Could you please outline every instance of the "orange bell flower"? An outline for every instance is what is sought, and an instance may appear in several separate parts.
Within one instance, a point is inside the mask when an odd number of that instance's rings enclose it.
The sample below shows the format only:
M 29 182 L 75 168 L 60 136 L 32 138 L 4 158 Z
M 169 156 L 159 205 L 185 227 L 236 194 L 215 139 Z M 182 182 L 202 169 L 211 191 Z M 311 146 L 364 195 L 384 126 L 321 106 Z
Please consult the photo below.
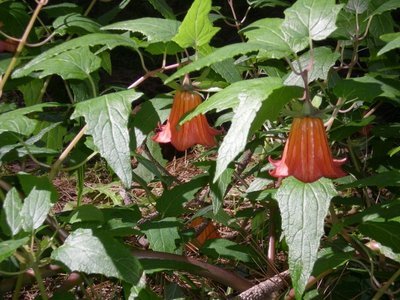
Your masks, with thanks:
M 216 239 L 221 238 L 217 228 L 215 227 L 211 221 L 207 221 L 205 218 L 201 217 L 197 217 L 189 224 L 189 228 L 193 228 L 195 229 L 199 226 L 205 225 L 205 227 L 197 234 L 195 239 L 192 241 L 193 245 L 199 248 L 199 247 L 203 246 L 206 241 L 212 239 Z
M 152 139 L 159 143 L 167 143 L 171 142 L 174 147 L 179 151 L 183 151 L 197 144 L 208 146 L 215 146 L 216 142 L 214 136 L 220 133 L 220 131 L 210 127 L 205 116 L 201 114 L 193 118 L 189 121 L 180 126 L 179 122 L 184 115 L 198 106 L 201 102 L 201 98 L 198 94 L 188 91 L 182 90 L 184 91 L 177 91 L 173 100 L 173 103 L 170 115 L 165 125 L 159 125 L 159 132 L 154 135 Z
M 269 157 L 269 161 L 276 168 L 269 172 L 274 177 L 281 178 L 289 176 L 293 176 L 299 180 L 306 183 L 313 182 L 322 177 L 333 178 L 345 177 L 346 173 L 341 169 L 341 165 L 345 163 L 346 159 L 333 159 L 328 143 L 327 137 L 323 123 L 320 118 L 307 116 L 294 118 L 281 160 L 274 160 Z
M 18 46 L 18 42 L 14 41 L 10 39 L 5 39 L 7 40 L 0 40 L 0 53 L 3 52 L 11 52 L 11 53 L 15 52 Z

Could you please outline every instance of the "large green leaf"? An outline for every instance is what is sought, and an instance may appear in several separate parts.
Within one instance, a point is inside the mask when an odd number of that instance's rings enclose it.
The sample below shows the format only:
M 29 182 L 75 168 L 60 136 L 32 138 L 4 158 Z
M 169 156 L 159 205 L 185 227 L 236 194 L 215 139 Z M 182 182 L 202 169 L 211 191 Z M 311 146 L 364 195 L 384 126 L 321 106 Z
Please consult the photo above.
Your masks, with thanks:
M 274 58 L 279 59 L 288 56 L 294 52 L 301 51 L 304 47 L 301 46 L 297 49 L 295 41 L 282 31 L 282 27 L 283 19 L 273 18 L 267 18 L 263 19 L 260 19 L 243 29 L 243 33 L 248 39 L 249 43 L 259 43 L 262 48 L 266 51 L 262 54 L 269 58 Z
M 334 0 L 317 1 L 313 0 L 298 0 L 289 8 L 285 9 L 285 19 L 282 25 L 284 32 L 291 38 L 299 43 L 299 45 L 304 43 L 308 44 L 308 39 L 317 40 L 325 40 L 336 28 L 335 24 L 337 16 L 343 5 L 336 5 Z
M 399 8 L 400 8 L 400 1 L 396 0 L 387 0 L 384 2 L 369 15 L 372 16 L 379 15 L 387 11 L 393 10 Z
M 215 175 L 214 178 L 215 183 L 229 165 L 241 151 L 243 151 L 246 145 L 248 136 L 252 123 L 256 116 L 256 114 L 261 107 L 263 100 L 268 97 L 268 93 L 266 93 L 260 97 L 251 96 L 251 89 L 249 94 L 245 91 L 237 95 L 239 102 L 239 104 L 235 111 L 230 128 L 218 150 L 218 155 Z
M 398 84 L 398 81 L 390 78 L 378 77 L 373 77 L 367 74 L 366 76 L 349 79 L 340 80 L 336 85 L 333 90 L 336 96 L 346 98 L 344 99 L 351 100 L 356 99 L 364 101 L 371 101 L 378 97 L 383 97 L 388 98 L 399 103 L 400 92 L 400 88 Z
M 29 194 L 25 199 L 21 209 L 22 227 L 26 232 L 30 232 L 40 227 L 43 223 L 52 206 L 51 199 L 51 192 L 44 190 L 40 190 L 33 188 Z
M 22 226 L 22 215 L 21 217 L 22 202 L 17 190 L 13 187 L 7 194 L 3 204 L 3 212 L 5 215 L 5 220 L 9 228 L 12 235 L 18 234 Z
M 126 187 L 131 186 L 132 174 L 130 156 L 128 123 L 128 119 L 131 112 L 131 103 L 142 95 L 130 89 L 126 91 L 118 92 L 98 97 L 93 99 L 78 103 L 74 112 L 70 118 L 84 117 L 88 127 L 87 133 L 93 136 L 94 143 L 103 157 L 105 158 L 110 166 L 118 176 Z
M 52 103 L 48 102 L 48 103 L 39 104 L 35 105 L 14 110 L 6 113 L 0 114 L 0 134 L 9 131 L 17 133 L 24 135 L 28 135 L 32 134 L 38 121 L 29 118 L 24 115 L 34 112 L 38 112 L 44 110 L 42 108 L 59 106 L 60 104 L 56 103 Z
M 300 56 L 299 60 L 294 61 L 292 64 L 296 72 L 300 71 L 299 65 L 303 71 L 307 67 L 310 62 L 310 59 L 313 59 L 313 63 L 312 67 L 311 72 L 308 72 L 308 82 L 310 83 L 315 80 L 320 79 L 324 80 L 328 78 L 328 73 L 332 66 L 333 66 L 340 56 L 340 54 L 336 52 L 332 52 L 329 48 L 325 47 L 317 47 L 311 52 L 309 51 Z M 304 82 L 301 77 L 301 76 L 292 71 L 286 79 L 285 82 L 286 85 L 295 85 L 299 86 L 304 87 Z
M 138 261 L 125 246 L 105 232 L 95 232 L 90 229 L 78 229 L 70 234 L 62 246 L 52 252 L 51 257 L 55 260 L 60 261 L 72 271 L 77 271 L 89 274 L 99 274 L 120 279 L 132 284 L 137 283 L 142 275 L 142 269 Z
M 100 32 L 100 24 L 87 17 L 82 15 L 78 13 L 71 13 L 60 16 L 53 23 L 54 31 L 60 35 L 64 35 L 68 33 L 72 35 L 72 34 L 76 34 L 81 35 L 89 33 L 96 33 Z
M 289 268 L 296 296 L 296 299 L 300 299 L 313 269 L 314 264 L 316 260 L 321 237 L 324 232 L 324 220 L 327 214 L 331 198 L 337 194 L 331 180 L 323 178 L 312 183 L 304 183 L 299 181 L 293 177 L 288 177 L 282 181 L 282 184 L 274 196 L 278 202 L 281 213 L 283 233 L 286 239 L 289 249 Z
M 387 43 L 382 49 L 381 48 L 377 54 L 378 56 L 397 48 L 400 48 L 400 32 L 395 32 L 397 33 L 388 33 L 381 36 L 380 38 Z
M 357 14 L 361 14 L 367 10 L 368 8 L 368 4 L 370 0 L 349 0 L 346 5 L 345 8 Z
M 177 254 L 181 254 L 182 250 L 179 246 L 180 237 L 178 229 L 179 227 L 179 223 L 176 218 L 170 217 L 157 221 L 153 221 L 146 223 L 141 226 L 142 231 L 145 233 L 150 245 L 150 249 L 157 251 Z
M 203 68 L 223 61 L 234 57 L 238 55 L 246 54 L 252 52 L 256 52 L 263 48 L 261 45 L 253 43 L 236 43 L 219 48 L 210 54 L 206 56 L 202 57 L 195 61 L 181 68 L 165 80 L 165 83 L 168 83 L 177 78 L 181 77 L 186 74 L 195 71 L 199 70 Z
M 183 48 L 192 47 L 196 49 L 201 46 L 209 43 L 211 39 L 219 30 L 219 28 L 214 27 L 210 21 L 208 15 L 211 9 L 211 0 L 195 0 L 188 11 L 180 27 L 177 35 L 172 39 Z
M 147 17 L 138 19 L 121 21 L 101 28 L 104 30 L 124 30 L 134 32 L 138 32 L 142 34 L 146 37 L 148 42 L 154 43 L 159 42 L 169 42 L 177 33 L 181 22 L 174 20 Z
M 45 76 L 56 74 L 60 76 L 65 80 L 72 79 L 78 79 L 83 80 L 89 77 L 89 74 L 100 68 L 101 64 L 101 59 L 90 51 L 88 47 L 83 47 L 79 49 L 73 49 L 63 52 L 60 54 L 39 63 L 34 66 L 31 71 L 36 73 L 39 78 L 47 77 Z
M 42 63 L 64 52 L 69 50 L 74 49 L 85 47 L 100 46 L 105 46 L 100 50 L 103 51 L 106 49 L 112 49 L 118 46 L 122 46 L 129 47 L 135 49 L 137 48 L 137 44 L 131 39 L 127 37 L 119 35 L 106 33 L 95 33 L 91 34 L 88 34 L 78 38 L 72 39 L 54 47 L 39 55 L 33 59 L 28 63 L 22 67 L 13 72 L 13 78 L 17 78 L 27 76 L 36 70 L 37 65 Z
M 29 237 L 25 237 L 17 240 L 9 240 L 0 242 L 0 262 L 1 262 L 12 255 L 20 246 L 24 246 L 23 245 L 28 243 L 29 239 Z

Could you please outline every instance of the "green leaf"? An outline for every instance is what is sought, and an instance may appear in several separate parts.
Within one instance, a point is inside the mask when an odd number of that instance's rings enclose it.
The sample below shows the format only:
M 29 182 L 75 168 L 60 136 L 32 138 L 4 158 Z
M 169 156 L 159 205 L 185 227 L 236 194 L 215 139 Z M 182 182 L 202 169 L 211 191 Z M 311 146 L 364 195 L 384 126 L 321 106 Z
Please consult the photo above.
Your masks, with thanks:
M 142 269 L 138 261 L 125 246 L 113 238 L 105 232 L 95 232 L 90 229 L 78 229 L 70 234 L 62 246 L 52 252 L 51 258 L 61 262 L 72 271 L 83 272 L 89 274 L 101 274 L 108 277 L 114 277 L 132 284 L 136 284 L 139 280 L 142 273 Z
M 355 187 L 376 186 L 381 187 L 396 186 L 400 186 L 400 171 L 386 171 L 388 172 L 383 172 L 369 177 L 357 180 L 348 184 L 341 185 L 338 187 L 342 190 L 343 189 Z
M 234 168 L 226 168 L 219 178 L 214 182 L 210 183 L 210 189 L 211 193 L 210 193 L 212 200 L 213 211 L 214 215 L 217 215 L 220 210 L 221 210 L 223 206 L 223 202 L 226 191 L 229 185 L 232 181 L 232 176 L 234 172 Z M 215 164 L 213 161 L 213 168 L 215 171 Z M 210 171 L 211 175 L 213 172 Z
M 253 263 L 254 261 L 249 252 L 249 247 L 245 245 L 240 245 L 232 241 L 224 239 L 212 239 L 206 241 L 204 245 L 201 247 L 200 252 L 208 256 L 216 259 L 221 257 L 229 259 L 237 260 L 246 263 Z
M 181 254 L 182 250 L 178 248 L 180 237 L 178 229 L 180 224 L 176 218 L 170 217 L 158 221 L 154 221 L 146 223 L 141 226 L 141 230 L 145 233 L 150 245 L 150 249 L 157 251 L 170 253 Z
M 89 77 L 89 74 L 97 70 L 101 67 L 101 59 L 90 51 L 88 47 L 81 47 L 83 48 L 69 50 L 62 53 L 37 64 L 30 70 L 33 72 L 40 78 L 42 78 L 51 75 L 56 74 L 63 78 L 64 80 L 75 79 L 83 80 Z
M 229 165 L 241 151 L 243 151 L 246 145 L 248 136 L 252 123 L 256 116 L 257 111 L 261 108 L 263 98 L 268 96 L 268 94 L 259 98 L 255 97 L 246 91 L 242 93 L 238 94 L 239 104 L 235 111 L 230 128 L 218 150 L 218 155 L 215 175 L 213 180 L 215 183 Z
M 9 240 L 0 242 L 0 262 L 4 261 L 5 259 L 9 257 L 20 247 L 28 243 L 29 239 L 29 237 L 25 237 L 17 240 Z
M 63 15 L 54 20 L 53 24 L 54 32 L 62 36 L 66 34 L 76 34 L 81 35 L 91 33 L 96 33 L 100 32 L 100 27 L 101 25 L 93 20 L 78 13 L 72 13 Z
M 327 270 L 331 270 L 343 265 L 354 257 L 354 251 L 348 251 L 346 252 L 341 249 L 339 250 L 333 247 L 322 248 L 318 253 L 318 258 L 315 263 L 314 268 L 312 273 L 315 277 L 319 275 Z
M 13 187 L 7 194 L 3 204 L 3 212 L 5 215 L 5 219 L 8 226 L 11 232 L 12 236 L 13 236 L 19 233 L 22 226 L 22 215 L 21 217 L 22 202 L 17 190 Z
M 104 218 L 101 210 L 96 207 L 92 205 L 81 205 L 72 211 L 70 215 L 64 220 L 67 222 L 71 224 L 83 222 L 97 222 L 102 223 L 104 222 Z
M 361 233 L 377 241 L 383 245 L 388 247 L 393 250 L 393 253 L 400 254 L 400 237 L 398 233 L 400 232 L 400 222 L 392 220 L 387 221 L 382 218 L 377 218 L 377 219 L 365 222 L 359 225 L 358 229 L 359 229 Z
M 249 53 L 258 51 L 263 48 L 259 44 L 249 43 L 238 43 L 225 46 L 217 49 L 209 55 L 202 57 L 195 61 L 181 68 L 165 80 L 166 84 L 177 78 L 181 77 L 186 74 L 195 71 L 197 71 L 203 68 L 223 61 L 236 56 Z
M 18 86 L 18 90 L 22 92 L 25 105 L 26 106 L 30 106 L 41 103 L 42 102 L 43 94 L 41 93 L 43 88 L 44 80 L 40 79 L 33 79 L 25 83 Z
M 203 45 L 208 44 L 211 39 L 219 30 L 219 28 L 214 27 L 210 21 L 208 15 L 211 9 L 211 0 L 195 0 L 189 9 L 183 21 L 179 28 L 178 34 L 172 39 L 183 48 L 192 47 L 196 49 Z
M 57 191 L 52 183 L 46 175 L 40 176 L 36 176 L 31 174 L 19 172 L 17 176 L 20 183 L 22 187 L 24 193 L 27 195 L 35 188 L 37 189 L 35 190 L 42 190 L 46 191 L 50 193 L 50 202 L 55 203 L 59 200 L 59 196 Z
M 394 10 L 398 8 L 400 8 L 400 2 L 397 0 L 386 0 L 386 1 L 381 4 L 383 5 L 381 5 L 373 11 L 370 15 L 371 16 L 379 15 L 387 11 Z
M 398 81 L 393 79 L 381 77 L 373 77 L 367 74 L 366 76 L 349 79 L 345 79 L 338 82 L 334 88 L 333 91 L 336 96 L 344 98 L 350 100 L 356 99 L 366 101 L 371 101 L 378 97 L 383 97 L 388 98 L 395 101 L 399 103 L 400 92 L 400 88 L 398 85 Z
M 72 39 L 54 47 L 39 55 L 33 59 L 28 63 L 22 67 L 14 71 L 12 78 L 18 78 L 30 75 L 30 74 L 36 70 L 37 65 L 42 63 L 60 54 L 69 50 L 86 47 L 100 46 L 104 46 L 97 52 L 101 52 L 107 49 L 112 49 L 118 46 L 123 46 L 132 48 L 137 50 L 137 44 L 131 39 L 127 37 L 119 35 L 106 33 L 95 33 L 91 34 L 88 34 L 78 38 Z
M 295 292 L 296 298 L 300 300 L 316 260 L 321 237 L 324 232 L 324 220 L 327 214 L 331 198 L 336 195 L 336 191 L 330 179 L 322 178 L 312 183 L 303 183 L 292 177 L 288 177 L 282 181 L 282 184 L 274 196 L 278 202 L 281 213 L 283 234 L 285 235 L 289 250 L 289 268 Z
M 43 110 L 43 108 L 50 107 L 55 107 L 61 104 L 48 102 L 18 109 L 8 112 L 0 114 L 0 133 L 11 131 L 12 132 L 18 133 L 22 135 L 28 135 L 32 134 L 38 121 L 29 118 L 24 115 L 34 112 L 39 112 Z
M 288 36 L 296 41 L 301 45 L 304 44 L 308 45 L 308 40 L 310 39 L 318 41 L 326 39 L 337 28 L 335 24 L 337 16 L 343 5 L 336 5 L 334 0 L 317 1 L 313 0 L 298 0 L 289 8 L 284 11 L 285 15 L 285 19 L 282 25 L 283 30 Z
M 315 80 L 320 79 L 324 80 L 328 78 L 328 73 L 332 66 L 333 66 L 340 56 L 340 54 L 336 52 L 332 52 L 329 48 L 325 47 L 316 47 L 313 52 L 313 66 L 311 72 L 308 72 L 308 82 L 310 83 Z M 292 63 L 295 71 L 298 72 L 300 71 L 299 66 L 300 65 L 302 71 L 306 68 L 310 62 L 311 52 L 309 51 L 300 56 L 299 60 L 297 60 Z M 284 83 L 287 85 L 294 85 L 304 87 L 304 82 L 301 77 L 301 76 L 292 71 L 286 79 Z
M 380 38 L 387 43 L 382 49 L 381 48 L 377 54 L 379 56 L 394 49 L 399 48 L 400 48 L 400 32 L 395 32 L 397 33 L 388 33 L 381 36 Z
M 52 206 L 51 199 L 51 192 L 44 190 L 37 190 L 35 186 L 31 191 L 24 201 L 21 211 L 22 223 L 22 227 L 26 232 L 30 232 L 38 228 L 42 225 L 48 214 Z
M 82 102 L 78 103 L 74 112 L 70 118 L 84 117 L 88 127 L 87 133 L 93 136 L 94 143 L 103 157 L 105 158 L 110 166 L 118 176 L 126 187 L 131 186 L 132 174 L 130 155 L 129 142 L 128 119 L 131 112 L 131 103 L 142 95 L 132 90 L 128 90 L 105 95 Z
M 162 16 L 167 19 L 175 19 L 175 16 L 171 8 L 167 3 L 165 0 L 147 0 L 157 11 L 161 13 Z
M 188 201 L 191 200 L 198 191 L 200 189 L 206 185 L 208 181 L 208 175 L 201 175 L 194 178 L 190 181 L 186 183 L 181 184 L 169 190 L 165 190 L 162 195 L 157 201 L 156 207 L 163 217 L 175 217 L 179 215 L 183 212 L 183 204 Z
M 181 120 L 180 125 L 199 114 L 203 114 L 209 111 L 216 109 L 217 112 L 231 108 L 236 108 L 240 103 L 239 94 L 241 98 L 245 96 L 249 98 L 264 99 L 268 98 L 268 95 L 274 90 L 282 87 L 283 83 L 280 78 L 272 77 L 262 78 L 241 81 L 233 84 L 213 95 L 205 101 L 201 103 L 198 107 Z
M 357 14 L 361 14 L 367 10 L 368 9 L 368 5 L 370 0 L 349 0 L 345 7 L 347 9 Z
M 0 19 L 3 25 L 1 30 L 9 35 L 17 37 L 21 37 L 30 19 L 30 15 L 28 14 L 26 5 L 23 3 L 15 1 L 0 1 Z
M 294 52 L 304 49 L 304 47 L 296 47 L 296 44 L 293 39 L 289 38 L 282 30 L 282 24 L 284 20 L 276 18 L 266 18 L 264 19 L 260 19 L 243 29 L 243 33 L 248 39 L 249 43 L 259 43 L 263 50 L 262 54 L 269 58 L 273 58 L 278 59 L 283 58 L 289 56 Z
M 144 35 L 149 43 L 163 42 L 167 42 L 171 41 L 173 37 L 177 34 L 181 22 L 175 20 L 156 18 L 147 17 L 133 20 L 128 20 L 119 22 L 109 25 L 102 27 L 102 30 L 124 30 L 134 32 L 139 32 Z

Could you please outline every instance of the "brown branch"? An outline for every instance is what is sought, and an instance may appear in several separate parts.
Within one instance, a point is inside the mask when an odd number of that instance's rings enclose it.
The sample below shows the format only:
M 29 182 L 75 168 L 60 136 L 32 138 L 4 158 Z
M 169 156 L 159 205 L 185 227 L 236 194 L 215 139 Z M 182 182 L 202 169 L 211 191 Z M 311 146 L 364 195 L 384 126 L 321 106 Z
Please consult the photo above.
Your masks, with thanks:
M 243 292 L 234 298 L 236 300 L 265 300 L 272 299 L 273 293 L 274 293 L 288 286 L 287 282 L 290 278 L 288 269 L 287 270 L 268 279 L 254 286 Z

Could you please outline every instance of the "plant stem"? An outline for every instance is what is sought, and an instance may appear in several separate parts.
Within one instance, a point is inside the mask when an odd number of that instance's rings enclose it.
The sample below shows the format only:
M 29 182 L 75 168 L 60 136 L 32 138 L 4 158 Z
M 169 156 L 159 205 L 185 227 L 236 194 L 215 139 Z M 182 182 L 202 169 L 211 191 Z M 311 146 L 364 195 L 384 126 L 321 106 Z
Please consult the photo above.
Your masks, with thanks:
M 49 180 L 53 180 L 57 174 L 62 163 L 66 158 L 70 152 L 73 148 L 75 146 L 85 133 L 89 125 L 85 125 L 74 138 L 67 147 L 62 153 L 55 163 L 53 165 L 49 173 Z
M 372 299 L 372 300 L 376 300 L 380 299 L 382 295 L 386 292 L 389 287 L 400 275 L 400 269 L 398 269 L 389 279 L 377 292 Z
M 23 49 L 27 41 L 29 35 L 33 27 L 34 23 L 37 18 L 39 13 L 43 6 L 47 4 L 48 0 L 42 0 L 38 1 L 35 2 L 37 2 L 37 6 L 33 13 L 31 18 L 27 26 L 19 43 L 15 53 L 3 77 L 0 81 L 0 98 L 6 82 L 10 76 L 15 67 L 17 63 L 17 60 Z

